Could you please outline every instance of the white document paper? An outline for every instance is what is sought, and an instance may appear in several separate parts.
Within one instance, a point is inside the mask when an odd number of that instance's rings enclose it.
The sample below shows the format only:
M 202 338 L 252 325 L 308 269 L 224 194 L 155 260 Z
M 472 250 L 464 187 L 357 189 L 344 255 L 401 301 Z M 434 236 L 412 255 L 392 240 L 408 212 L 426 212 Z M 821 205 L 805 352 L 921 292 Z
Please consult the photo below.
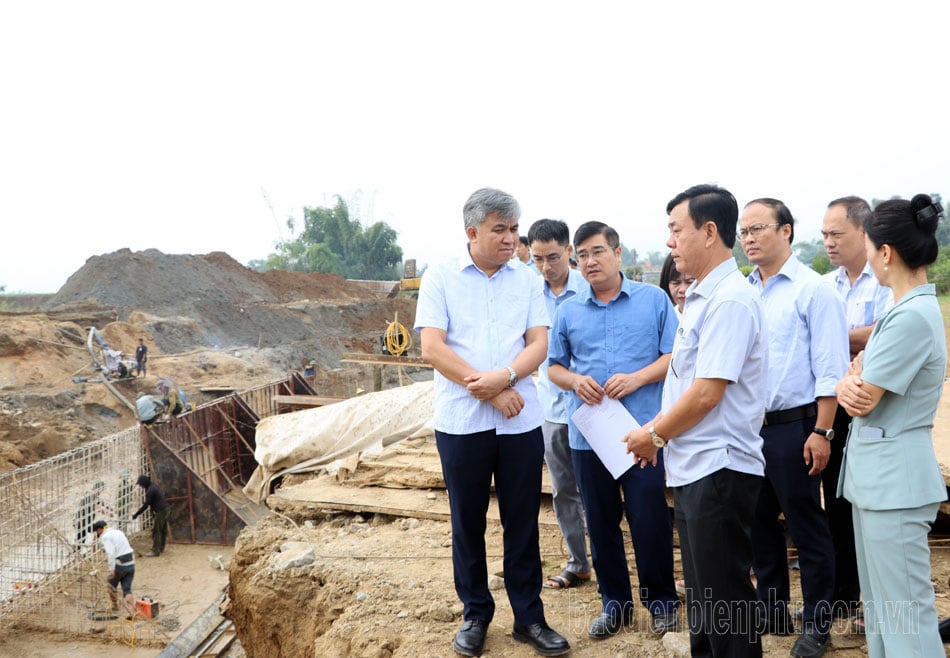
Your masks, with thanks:
M 571 416 L 573 422 L 613 477 L 617 479 L 633 466 L 633 455 L 626 452 L 626 444 L 622 439 L 629 432 L 641 426 L 619 401 L 605 396 L 600 404 L 594 405 L 583 404 Z

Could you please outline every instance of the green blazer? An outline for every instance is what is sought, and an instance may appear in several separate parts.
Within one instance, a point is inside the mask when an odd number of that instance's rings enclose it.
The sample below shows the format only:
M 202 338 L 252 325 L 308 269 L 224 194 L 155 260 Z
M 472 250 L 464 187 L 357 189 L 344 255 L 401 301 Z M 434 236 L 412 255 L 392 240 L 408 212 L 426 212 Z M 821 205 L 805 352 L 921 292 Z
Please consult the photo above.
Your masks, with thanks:
M 946 376 L 947 353 L 943 321 L 933 284 L 915 287 L 878 321 L 867 344 L 863 359 L 863 380 L 886 390 L 877 406 L 865 416 L 853 418 L 845 449 L 845 454 L 838 485 L 838 493 L 860 508 L 871 510 L 909 509 L 947 500 L 947 489 L 933 450 L 932 433 L 934 419 Z

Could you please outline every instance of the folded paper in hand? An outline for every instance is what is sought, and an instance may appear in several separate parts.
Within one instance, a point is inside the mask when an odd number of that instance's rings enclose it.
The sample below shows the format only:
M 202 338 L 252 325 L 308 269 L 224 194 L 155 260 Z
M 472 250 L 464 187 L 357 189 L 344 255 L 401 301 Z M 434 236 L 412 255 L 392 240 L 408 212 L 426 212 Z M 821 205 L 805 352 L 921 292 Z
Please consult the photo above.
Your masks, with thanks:
M 637 429 L 640 425 L 619 401 L 605 396 L 600 404 L 594 405 L 583 404 L 570 416 L 575 425 L 591 446 L 601 461 L 616 480 L 633 466 L 633 455 L 626 452 L 626 444 L 623 440 L 624 436 L 632 430 Z

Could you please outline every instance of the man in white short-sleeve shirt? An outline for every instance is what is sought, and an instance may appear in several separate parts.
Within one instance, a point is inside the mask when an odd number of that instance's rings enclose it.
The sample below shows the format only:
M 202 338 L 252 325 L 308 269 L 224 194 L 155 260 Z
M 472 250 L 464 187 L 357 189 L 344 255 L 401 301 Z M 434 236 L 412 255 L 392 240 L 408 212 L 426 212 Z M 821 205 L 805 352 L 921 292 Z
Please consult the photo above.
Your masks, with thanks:
M 743 279 L 732 256 L 739 210 L 732 193 L 713 185 L 697 185 L 679 194 L 667 205 L 670 246 L 678 273 L 696 278 L 688 292 L 665 383 L 661 415 L 627 435 L 627 445 L 642 468 L 650 468 L 658 450 L 663 446 L 668 486 L 673 487 L 676 524 L 680 540 L 685 580 L 692 655 L 759 658 L 763 652 L 754 626 L 755 594 L 748 575 L 752 559 L 751 524 L 764 469 L 759 430 L 764 415 L 768 350 L 760 295 Z
M 485 188 L 472 193 L 462 210 L 468 243 L 458 258 L 429 268 L 422 277 L 414 325 L 421 332 L 422 357 L 434 366 L 435 415 L 434 428 L 450 505 L 455 589 L 463 605 L 464 622 L 452 645 L 459 655 L 480 656 L 495 608 L 488 584 L 485 542 L 486 514 L 493 480 L 503 526 L 505 584 L 514 617 L 513 639 L 532 645 L 539 654 L 553 656 L 570 652 L 569 643 L 546 624 L 540 595 L 542 580 L 538 525 L 544 444 L 541 428 L 543 416 L 531 374 L 546 356 L 549 317 L 536 274 L 519 261 L 511 258 L 518 240 L 519 203 L 501 190 Z

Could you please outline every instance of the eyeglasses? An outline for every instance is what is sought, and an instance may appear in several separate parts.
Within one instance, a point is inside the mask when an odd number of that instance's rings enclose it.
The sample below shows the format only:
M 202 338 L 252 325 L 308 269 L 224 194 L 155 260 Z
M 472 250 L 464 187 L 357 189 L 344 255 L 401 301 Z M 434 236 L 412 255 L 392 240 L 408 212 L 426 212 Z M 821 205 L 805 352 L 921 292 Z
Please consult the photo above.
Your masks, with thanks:
M 577 251 L 576 256 L 578 262 L 582 263 L 587 261 L 591 258 L 599 259 L 609 253 L 611 249 L 604 247 L 594 247 L 589 253 L 586 251 Z
M 743 240 L 750 236 L 755 237 L 759 236 L 767 227 L 779 227 L 781 223 L 772 223 L 770 224 L 756 224 L 749 227 L 740 229 L 738 233 L 740 240 Z

